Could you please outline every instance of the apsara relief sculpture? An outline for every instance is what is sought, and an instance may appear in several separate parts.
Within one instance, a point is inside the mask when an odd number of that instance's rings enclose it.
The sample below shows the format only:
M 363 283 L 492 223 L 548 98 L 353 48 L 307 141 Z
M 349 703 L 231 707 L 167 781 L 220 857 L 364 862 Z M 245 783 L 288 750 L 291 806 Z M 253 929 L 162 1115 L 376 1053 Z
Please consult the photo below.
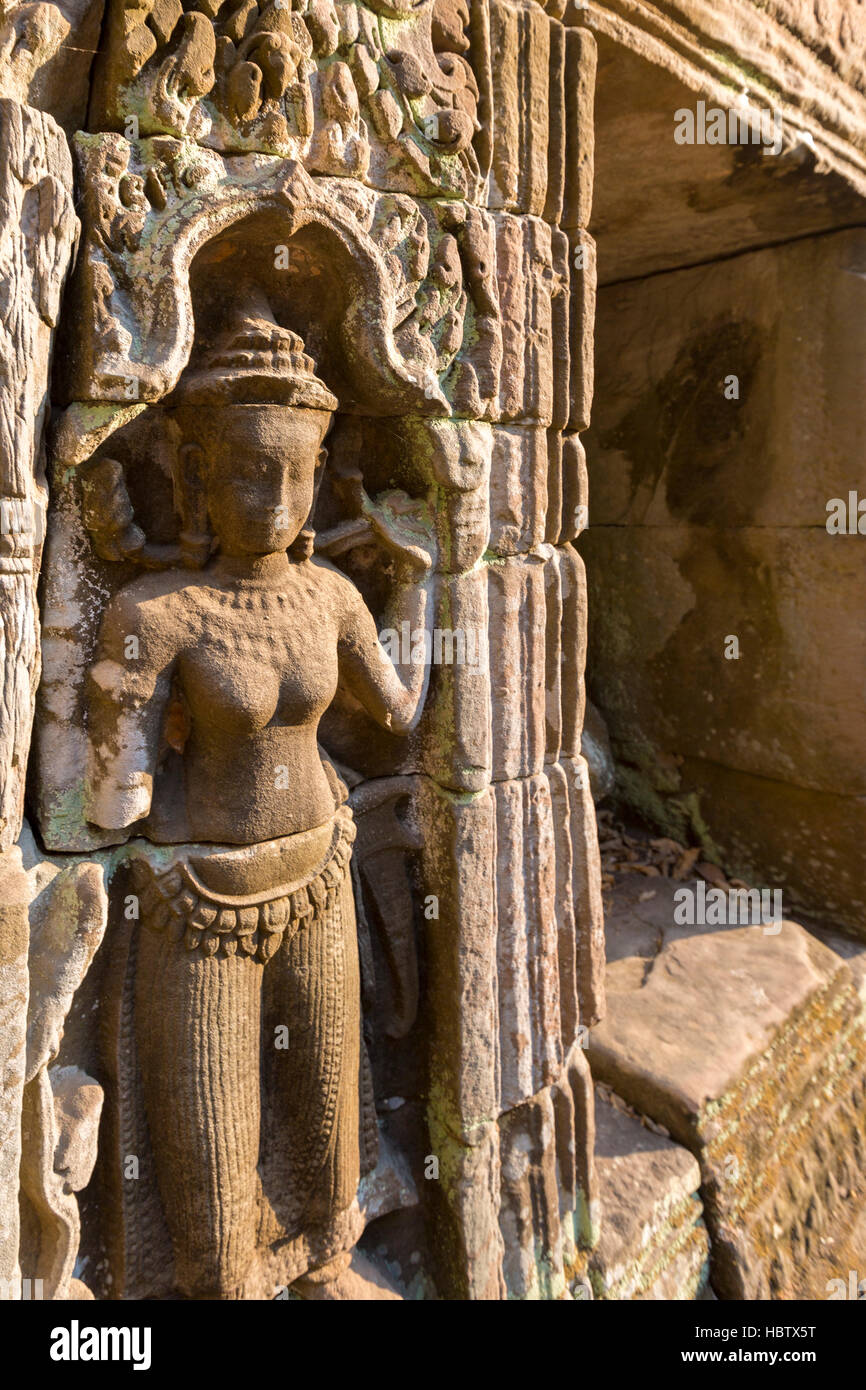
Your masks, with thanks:
M 346 788 L 317 746 L 318 724 L 342 681 L 384 726 L 408 731 L 418 719 L 429 669 L 417 662 L 398 672 L 384 656 L 372 616 L 352 583 L 313 550 L 308 521 L 336 399 L 318 379 L 298 337 L 277 327 L 265 306 L 252 303 L 177 391 L 175 488 L 186 523 L 212 524 L 213 538 L 188 528 L 181 536 L 201 567 L 160 570 L 122 587 L 106 610 L 90 679 L 87 819 L 106 831 L 138 829 L 168 850 L 138 852 L 134 862 L 142 909 L 131 988 L 144 1114 L 120 1122 L 146 1124 L 179 1289 L 188 1297 L 241 1297 L 262 1232 L 279 1241 L 286 1284 L 349 1252 L 360 1227 L 355 1199 L 360 1175 L 361 1099 L 370 1100 L 368 1062 L 362 1076 L 358 950 L 349 862 L 355 831 Z M 397 516 L 391 529 L 367 506 L 399 563 L 394 620 L 424 625 L 431 612 L 430 571 L 423 524 L 401 544 Z M 289 1034 L 284 1048 L 261 1047 L 282 1025 Z
M 571 543 L 584 523 L 593 263 L 589 215 L 593 39 L 535 4 L 391 3 L 131 4 L 110 0 L 102 19 L 41 8 L 46 53 L 16 67 L 16 110 L 50 176 L 27 172 L 19 199 L 38 187 L 42 220 L 18 219 L 22 251 L 46 266 L 37 331 L 47 338 L 67 275 L 47 412 L 47 347 L 39 347 L 42 402 L 8 483 L 41 573 L 38 666 L 33 580 L 15 571 L 33 637 L 20 647 L 25 750 L 38 675 L 25 830 L 20 752 L 4 768 L 17 922 L 3 1143 L 21 1180 L 3 1236 L 4 1278 L 40 1280 L 46 1298 L 194 1299 L 566 1296 L 598 1232 L 585 1030 L 601 1009 L 601 917 L 593 806 L 580 746 L 585 621 L 583 567 Z M 60 126 L 22 101 L 66 86 Z M 14 1059 L 29 1022 L 32 1055 L 24 1071 Z
M 862 925 L 859 604 L 856 453 L 860 453 L 866 20 L 845 0 L 0 0 L 0 1300 L 91 1301 L 122 1330 L 125 1304 L 174 1302 L 673 1299 L 799 1298 L 843 1260 L 836 1283 L 858 1294 L 866 1111 Z M 802 886 L 829 885 L 819 925 L 668 920 L 685 878 L 699 876 L 697 901 L 753 891 L 734 871 L 737 845 Z M 584 443 L 593 401 L 597 261 L 603 265 L 591 529 Z M 819 494 L 828 479 L 854 531 L 830 537 Z M 593 589 L 595 702 L 586 720 L 587 576 Z M 210 1347 L 254 1346 L 227 1323 Z M 628 807 L 646 822 L 635 835 L 616 819 Z

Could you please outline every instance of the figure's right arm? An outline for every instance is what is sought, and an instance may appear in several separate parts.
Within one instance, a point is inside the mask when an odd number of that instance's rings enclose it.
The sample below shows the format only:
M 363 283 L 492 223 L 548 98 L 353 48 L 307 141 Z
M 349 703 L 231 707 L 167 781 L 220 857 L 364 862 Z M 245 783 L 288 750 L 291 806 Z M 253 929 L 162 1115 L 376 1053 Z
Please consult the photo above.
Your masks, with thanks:
M 95 662 L 89 673 L 87 687 L 88 743 L 85 813 L 88 820 L 104 829 L 126 829 L 149 814 L 164 714 L 170 693 L 173 662 L 153 620 L 145 620 L 142 604 L 124 589 L 109 604 L 103 620 Z

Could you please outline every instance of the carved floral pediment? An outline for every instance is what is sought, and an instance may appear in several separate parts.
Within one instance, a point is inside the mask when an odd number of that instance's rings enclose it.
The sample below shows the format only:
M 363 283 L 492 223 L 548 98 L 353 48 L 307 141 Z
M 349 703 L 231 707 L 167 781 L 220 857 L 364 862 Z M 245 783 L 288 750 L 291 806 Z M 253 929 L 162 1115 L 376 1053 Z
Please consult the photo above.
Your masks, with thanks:
M 492 218 L 481 210 L 447 201 L 424 202 L 396 193 L 379 193 L 347 180 L 311 177 L 299 163 L 258 154 L 234 158 L 167 136 L 132 142 L 117 134 L 76 137 L 86 230 L 73 292 L 77 299 L 77 350 L 65 384 L 65 399 L 74 403 L 74 439 L 60 425 L 58 450 L 68 462 L 82 462 L 102 438 L 144 403 L 159 401 L 174 388 L 190 356 L 196 329 L 192 287 L 196 279 L 230 295 L 236 269 L 256 275 L 288 315 L 315 322 L 328 339 L 322 346 L 344 409 L 365 413 L 484 414 L 496 394 L 501 353 Z M 84 423 L 81 403 L 102 403 L 98 417 Z
M 221 152 L 263 152 L 300 160 L 311 172 L 356 178 L 381 188 L 477 199 L 483 177 L 473 143 L 479 128 L 479 82 L 468 59 L 474 23 L 465 0 L 422 0 L 418 3 L 335 3 L 329 0 L 200 0 L 193 5 L 174 0 L 115 0 L 109 7 L 106 35 L 97 69 L 90 118 L 91 129 L 122 131 L 134 137 L 163 134 L 189 138 Z

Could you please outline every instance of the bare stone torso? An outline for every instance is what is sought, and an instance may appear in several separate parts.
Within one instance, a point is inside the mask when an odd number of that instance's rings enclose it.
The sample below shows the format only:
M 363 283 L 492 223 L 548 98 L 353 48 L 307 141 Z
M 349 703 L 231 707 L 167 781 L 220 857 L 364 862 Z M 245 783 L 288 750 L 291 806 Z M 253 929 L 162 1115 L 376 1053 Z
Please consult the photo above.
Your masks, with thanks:
M 324 823 L 334 812 L 334 795 L 323 768 L 317 745 L 318 723 L 337 691 L 340 616 L 348 584 L 321 567 L 306 563 L 287 565 L 278 588 L 266 583 L 237 586 L 209 574 L 206 583 L 190 587 L 181 575 L 175 588 L 146 603 L 147 621 L 172 632 L 178 647 L 173 662 L 171 706 L 167 715 L 167 740 L 182 758 L 186 838 L 221 843 L 254 843 L 289 835 Z M 163 825 L 159 778 L 149 828 L 155 839 L 174 838 Z

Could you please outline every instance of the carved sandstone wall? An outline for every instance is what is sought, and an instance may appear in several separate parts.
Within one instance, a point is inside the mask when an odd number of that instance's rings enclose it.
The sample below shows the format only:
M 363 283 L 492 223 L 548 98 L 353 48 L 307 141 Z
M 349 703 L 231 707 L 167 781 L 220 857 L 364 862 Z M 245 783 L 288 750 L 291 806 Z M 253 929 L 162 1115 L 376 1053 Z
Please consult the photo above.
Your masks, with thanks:
M 729 215 L 742 186 L 717 162 L 705 182 L 665 181 L 647 198 L 641 124 L 681 88 L 727 103 L 749 90 L 784 113 L 784 177 L 761 187 L 777 218 L 781 208 L 799 235 L 837 226 L 866 185 L 861 25 L 846 5 L 644 4 L 638 0 L 84 0 L 0 6 L 0 1294 L 19 1297 L 22 1277 L 51 1298 L 581 1298 L 589 1289 L 702 1288 L 705 1234 L 693 1165 L 667 1147 L 648 1165 L 661 1187 L 651 1268 L 634 1268 L 634 1222 L 602 1248 L 586 1032 L 604 1013 L 604 943 L 595 815 L 581 746 L 587 641 L 586 573 L 575 543 L 586 526 L 597 253 L 591 227 L 597 111 L 607 177 L 593 224 L 607 246 L 607 279 L 676 267 L 705 210 L 712 232 L 709 255 L 760 244 L 762 219 Z M 820 197 L 790 197 L 804 169 L 829 172 Z M 629 1192 L 611 1140 L 605 1192 Z
M 107 6 L 85 110 L 69 96 L 59 114 L 70 132 L 82 234 L 53 370 L 55 398 L 33 797 L 38 833 L 56 868 L 28 842 L 30 875 L 74 874 L 81 907 L 70 924 L 88 944 L 39 1066 L 42 1109 L 77 1077 L 75 1113 L 92 1115 L 88 1160 L 64 1189 L 83 1189 L 81 1248 L 95 1295 L 266 1297 L 290 1282 L 304 1297 L 367 1286 L 357 1238 L 368 1248 L 408 1283 L 406 1241 L 423 1247 L 422 1288 L 464 1298 L 562 1296 L 594 1238 L 591 1088 L 580 1042 L 601 1011 L 601 915 L 594 817 L 580 745 L 585 617 L 584 569 L 571 544 L 585 522 L 586 470 L 578 433 L 589 423 L 595 266 L 590 237 L 594 40 L 535 3 L 275 4 Z M 318 732 L 317 771 L 263 750 L 243 672 L 274 673 L 279 711 L 311 687 L 335 612 L 334 589 L 380 630 L 379 656 L 337 631 L 338 692 Z M 46 1130 L 40 1158 L 24 1156 L 24 1237 L 4 1227 L 4 1258 L 68 1297 L 79 1218 L 73 1195 L 53 1225 L 47 1214 L 61 1140 Z M 225 572 L 231 554 L 248 555 L 261 447 L 269 515 L 288 509 L 287 537 L 270 538 L 281 579 Z M 340 862 L 297 877 L 323 811 L 305 807 L 325 768 L 347 832 Z M 24 937 L 8 953 L 19 980 L 9 1031 L 8 1148 L 11 1201 L 23 1078 L 15 1071 L 27 1014 Z M 283 1113 L 287 1074 L 272 1034 L 306 1028 L 307 1115 Z M 31 579 L 20 600 L 32 636 L 18 663 L 27 684 L 9 795 L 19 812 L 36 658 Z M 52 323 L 72 240 L 53 205 L 44 211 L 54 298 L 45 289 L 39 326 Z M 336 1161 L 342 1185 L 317 1216 L 280 1154 L 303 1142 L 311 1193 Z M 17 441 L 9 496 L 34 493 L 41 414 L 27 403 L 32 441 Z M 236 1070 L 230 1035 L 207 1020 L 224 1008 L 251 1049 L 261 1029 L 263 1070 Z M 222 1193 L 211 1199 L 170 1176 L 197 1133 L 206 1145 L 197 1167 Z M 27 391 L 40 390 L 27 362 L 35 351 L 47 380 L 48 343 L 14 345 Z M 313 414 L 329 429 L 326 463 L 301 441 Z M 39 24 L 92 26 L 95 18 L 41 7 Z M 340 918 L 349 975 L 335 974 L 329 939 Z M 167 1008 L 147 1016 L 141 994 L 157 977 Z M 70 153 L 57 131 L 58 185 L 71 187 Z M 266 858 L 288 856 L 279 885 L 263 889 Z M 432 661 L 405 653 L 418 632 L 430 634 Z M 305 626 L 292 585 L 306 575 L 310 619 Z M 298 981 L 311 980 L 328 1006 L 320 1017 Z M 9 222 L 47 260 L 30 220 Z M 199 751 L 217 727 L 234 750 Z M 298 715 L 272 719 L 282 748 Z
M 866 110 L 855 58 L 862 48 L 862 6 L 706 4 L 654 6 L 652 22 L 640 22 L 641 5 L 618 4 L 590 17 L 599 38 L 596 184 L 592 227 L 602 263 L 596 332 L 598 401 L 588 442 L 593 510 L 583 543 L 591 594 L 590 692 L 606 716 L 620 769 L 620 793 L 662 832 L 703 846 L 705 855 L 752 882 L 777 885 L 791 904 L 860 935 L 863 929 L 862 775 L 863 568 L 856 537 L 827 530 L 829 501 L 863 491 L 860 321 L 863 203 L 862 166 Z M 779 138 L 773 149 L 750 143 L 676 143 L 676 112 L 711 110 L 771 109 Z M 728 636 L 739 640 L 739 660 L 725 655 Z
M 0 503 L 0 622 L 2 626 L 3 716 L 0 734 L 0 857 L 4 887 L 0 922 L 0 969 L 3 1001 L 0 1046 L 0 1278 L 12 1297 L 17 1286 L 18 1175 L 21 1159 L 21 1112 L 25 1082 L 30 1079 L 25 1046 L 29 995 L 27 904 L 30 894 L 17 842 L 22 826 L 25 776 L 39 666 L 36 585 L 45 530 L 46 501 L 43 432 L 48 406 L 49 363 L 63 285 L 79 226 L 72 207 L 72 163 L 65 137 L 52 117 L 25 104 L 28 82 L 39 60 L 56 48 L 62 34 L 47 21 L 33 37 L 33 48 L 19 42 L 13 59 L 7 56 L 0 101 L 0 266 L 3 376 L 0 385 L 0 467 L 3 481 Z M 6 16 L 0 32 L 7 55 L 20 38 L 13 18 Z

